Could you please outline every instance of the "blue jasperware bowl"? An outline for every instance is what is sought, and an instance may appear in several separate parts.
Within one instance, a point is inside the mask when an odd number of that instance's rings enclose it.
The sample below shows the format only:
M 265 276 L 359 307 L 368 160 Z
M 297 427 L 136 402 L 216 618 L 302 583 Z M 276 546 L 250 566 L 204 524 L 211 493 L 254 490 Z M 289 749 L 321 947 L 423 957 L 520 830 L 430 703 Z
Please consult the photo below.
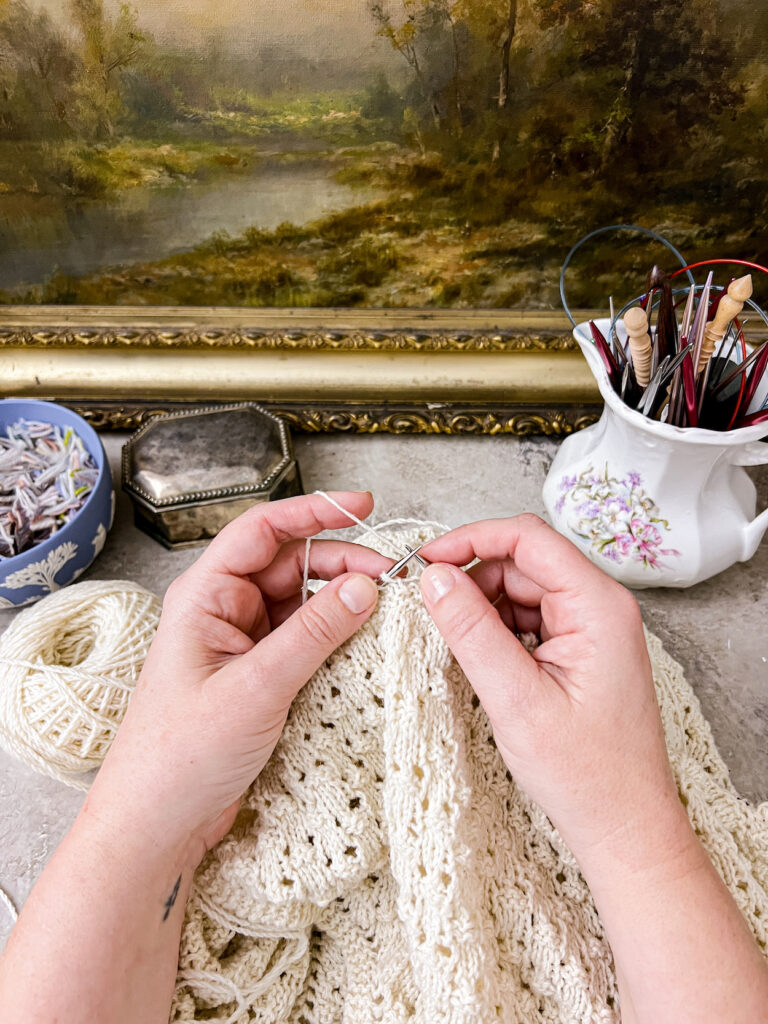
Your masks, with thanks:
M 73 519 L 55 534 L 39 544 L 11 558 L 0 558 L 0 608 L 18 607 L 32 603 L 73 581 L 83 573 L 101 551 L 113 520 L 115 503 L 110 467 L 102 444 L 97 434 L 85 420 L 67 408 L 51 402 L 19 399 L 1 399 L 0 404 L 0 432 L 4 437 L 6 427 L 22 418 L 49 423 L 76 431 L 99 470 L 96 484 L 80 510 Z

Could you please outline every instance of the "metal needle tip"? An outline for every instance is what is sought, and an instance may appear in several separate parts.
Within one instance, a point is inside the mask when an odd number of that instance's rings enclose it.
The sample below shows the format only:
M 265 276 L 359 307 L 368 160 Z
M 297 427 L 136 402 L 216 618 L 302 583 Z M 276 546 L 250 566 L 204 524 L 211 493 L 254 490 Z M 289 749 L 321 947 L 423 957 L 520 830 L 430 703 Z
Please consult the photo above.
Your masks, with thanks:
M 415 549 L 410 548 L 408 545 L 405 545 L 407 553 L 389 570 L 383 573 L 378 577 L 377 582 L 381 587 L 392 581 L 408 564 L 414 557 L 423 568 L 428 564 L 418 553 L 421 549 L 422 545 Z

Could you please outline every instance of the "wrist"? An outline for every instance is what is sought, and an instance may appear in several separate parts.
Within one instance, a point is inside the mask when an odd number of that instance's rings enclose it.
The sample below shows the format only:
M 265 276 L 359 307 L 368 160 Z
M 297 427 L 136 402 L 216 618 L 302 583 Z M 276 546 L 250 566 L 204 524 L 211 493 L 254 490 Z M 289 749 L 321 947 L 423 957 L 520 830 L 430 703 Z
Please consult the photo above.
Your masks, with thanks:
M 141 807 L 118 800 L 110 800 L 93 786 L 74 824 L 73 833 L 98 847 L 110 860 L 124 865 L 126 870 L 133 871 L 137 864 L 148 870 L 159 870 L 162 874 L 166 869 L 177 870 L 191 877 L 206 852 L 205 844 L 191 833 L 165 827 L 157 818 L 144 812 Z
M 571 848 L 594 895 L 616 889 L 626 891 L 627 885 L 636 890 L 645 883 L 653 887 L 667 880 L 677 880 L 709 863 L 705 853 L 676 794 L 673 798 L 658 801 L 648 812 L 639 809 L 632 813 L 625 813 L 617 824 L 603 832 L 599 839 L 573 844 Z

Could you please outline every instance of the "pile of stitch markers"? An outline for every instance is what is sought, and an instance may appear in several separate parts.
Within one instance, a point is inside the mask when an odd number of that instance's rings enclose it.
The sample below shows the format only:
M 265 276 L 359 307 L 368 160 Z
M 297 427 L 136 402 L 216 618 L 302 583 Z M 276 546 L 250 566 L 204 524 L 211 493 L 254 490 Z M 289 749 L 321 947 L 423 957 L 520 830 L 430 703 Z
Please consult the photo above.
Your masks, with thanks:
M 98 468 L 78 435 L 69 427 L 63 432 L 58 426 L 36 421 L 21 419 L 7 428 L 5 436 L 0 436 L 0 560 L 18 555 L 47 539 L 72 520 L 83 505 L 97 482 Z

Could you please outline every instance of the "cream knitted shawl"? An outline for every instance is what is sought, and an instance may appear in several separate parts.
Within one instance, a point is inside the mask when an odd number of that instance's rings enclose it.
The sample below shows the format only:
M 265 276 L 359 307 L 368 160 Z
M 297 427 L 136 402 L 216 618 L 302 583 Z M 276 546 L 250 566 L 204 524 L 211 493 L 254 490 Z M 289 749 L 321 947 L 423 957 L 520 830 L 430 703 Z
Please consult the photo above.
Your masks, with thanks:
M 285 731 L 268 765 L 247 794 L 233 830 L 201 865 L 186 912 L 172 1020 L 272 1024 L 401 1024 L 443 1024 L 619 1022 L 617 991 L 610 950 L 588 889 L 571 854 L 540 809 L 517 788 L 497 752 L 486 715 L 426 613 L 415 585 L 395 583 L 384 589 L 374 617 L 316 673 L 295 701 Z M 737 797 L 690 685 L 655 637 L 647 636 L 672 766 L 691 820 L 762 947 L 768 939 L 768 803 L 754 808 Z

